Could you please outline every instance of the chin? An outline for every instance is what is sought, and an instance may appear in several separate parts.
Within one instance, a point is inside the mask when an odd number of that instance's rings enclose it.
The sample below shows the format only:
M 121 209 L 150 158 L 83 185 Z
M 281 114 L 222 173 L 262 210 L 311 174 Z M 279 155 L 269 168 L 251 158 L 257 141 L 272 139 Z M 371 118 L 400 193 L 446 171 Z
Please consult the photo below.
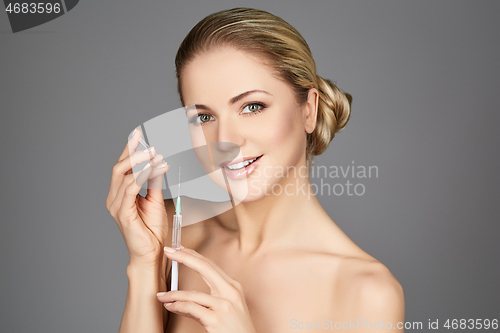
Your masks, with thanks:
M 250 177 L 247 181 L 245 185 L 247 189 L 246 195 L 238 197 L 238 202 L 246 203 L 255 202 L 274 194 L 272 192 L 273 186 L 279 186 L 279 179 L 275 178 L 266 178 L 262 179 L 262 177 L 254 178 Z M 244 194 L 241 191 L 240 194 Z M 232 196 L 236 198 L 236 195 Z

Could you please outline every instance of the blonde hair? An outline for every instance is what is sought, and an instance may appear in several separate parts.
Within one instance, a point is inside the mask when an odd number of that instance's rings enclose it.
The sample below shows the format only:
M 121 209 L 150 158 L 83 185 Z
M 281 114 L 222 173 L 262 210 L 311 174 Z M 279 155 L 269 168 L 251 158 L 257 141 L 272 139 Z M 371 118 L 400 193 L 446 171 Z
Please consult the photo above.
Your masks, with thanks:
M 290 84 L 296 94 L 297 102 L 301 105 L 306 102 L 310 88 L 316 88 L 319 92 L 319 102 L 316 126 L 313 132 L 307 135 L 306 157 L 308 162 L 312 162 L 312 157 L 324 152 L 335 135 L 346 126 L 350 116 L 352 97 L 338 88 L 333 82 L 317 75 L 315 62 L 307 43 L 297 30 L 281 18 L 262 10 L 247 8 L 236 8 L 217 12 L 206 17 L 193 27 L 180 45 L 175 60 L 179 94 L 182 104 L 184 105 L 181 89 L 181 72 L 185 65 L 197 55 L 215 46 L 230 46 L 239 50 L 243 50 L 265 56 L 270 62 L 271 68 L 279 78 Z

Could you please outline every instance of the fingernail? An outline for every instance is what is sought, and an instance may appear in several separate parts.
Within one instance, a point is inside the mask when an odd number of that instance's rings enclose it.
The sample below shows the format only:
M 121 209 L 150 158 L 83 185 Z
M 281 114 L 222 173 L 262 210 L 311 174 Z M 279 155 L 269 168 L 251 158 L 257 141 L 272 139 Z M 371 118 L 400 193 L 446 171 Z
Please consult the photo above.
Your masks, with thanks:
M 174 253 L 176 250 L 170 247 L 165 246 L 164 249 L 164 251 L 170 253 Z
M 149 163 L 147 163 L 143 169 L 143 171 L 150 167 L 152 165 Z
M 167 166 L 167 163 L 165 162 L 157 166 L 157 168 L 161 169 Z
M 144 150 L 145 153 L 150 153 L 154 151 L 154 147 L 150 147 Z
M 131 134 L 132 137 L 137 131 L 139 129 L 136 127 Z
M 165 295 L 167 293 L 165 292 L 158 292 L 157 295 L 158 297 L 161 296 Z
M 180 249 L 184 249 L 184 246 L 180 245 Z
M 165 305 L 166 307 L 172 305 L 170 304 L 174 304 L 171 302 L 169 303 L 164 303 L 164 307 Z

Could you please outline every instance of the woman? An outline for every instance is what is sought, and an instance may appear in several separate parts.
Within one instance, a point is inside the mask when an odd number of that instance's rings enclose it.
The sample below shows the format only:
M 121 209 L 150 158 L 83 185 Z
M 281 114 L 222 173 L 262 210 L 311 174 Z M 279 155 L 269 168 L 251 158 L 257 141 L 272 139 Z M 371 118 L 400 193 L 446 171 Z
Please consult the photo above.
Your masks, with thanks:
M 336 133 L 344 127 L 349 119 L 351 97 L 317 74 L 314 61 L 306 42 L 296 30 L 280 18 L 264 11 L 245 8 L 234 8 L 209 15 L 196 25 L 182 43 L 175 58 L 180 98 L 184 106 L 197 105 L 189 116 L 202 129 L 208 141 L 233 143 L 239 146 L 244 159 L 222 167 L 229 176 L 237 168 L 240 175 L 235 181 L 246 181 L 250 190 L 242 202 L 226 213 L 183 228 L 183 248 L 177 251 L 163 246 L 170 243 L 174 207 L 170 200 L 163 201 L 161 190 L 151 185 L 145 198 L 139 195 L 140 184 L 147 180 L 151 183 L 158 182 L 169 167 L 152 158 L 156 152 L 129 154 L 137 148 L 140 131 L 135 132 L 113 170 L 107 206 L 123 234 L 130 256 L 127 272 L 129 287 L 120 332 L 288 332 L 297 329 L 356 329 L 360 332 L 376 331 L 384 327 L 399 331 L 397 323 L 404 320 L 404 301 L 402 288 L 385 266 L 354 244 L 326 213 L 315 196 L 308 192 L 310 181 L 302 172 L 274 172 L 278 170 L 302 170 L 312 163 L 312 157 L 324 151 Z M 171 259 L 179 262 L 179 291 L 166 291 Z M 131 172 L 132 167 L 151 158 L 151 165 L 136 183 Z

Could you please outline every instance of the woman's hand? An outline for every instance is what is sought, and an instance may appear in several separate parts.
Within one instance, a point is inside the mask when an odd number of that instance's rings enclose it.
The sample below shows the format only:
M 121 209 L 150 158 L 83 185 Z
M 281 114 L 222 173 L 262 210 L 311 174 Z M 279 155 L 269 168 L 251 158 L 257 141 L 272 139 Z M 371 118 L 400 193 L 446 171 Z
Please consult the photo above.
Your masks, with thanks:
M 148 267 L 160 265 L 162 245 L 167 236 L 168 228 L 167 214 L 165 209 L 162 191 L 162 176 L 168 169 L 168 165 L 163 162 L 161 155 L 159 159 L 153 158 L 156 154 L 154 149 L 139 151 L 135 151 L 139 145 L 139 138 L 143 135 L 137 128 L 113 168 L 109 192 L 106 202 L 106 206 L 120 229 L 130 254 L 130 263 Z M 150 159 L 149 165 L 143 171 L 132 174 L 133 167 Z M 139 192 L 142 186 L 148 180 L 148 188 L 146 197 L 139 196 Z
M 183 264 L 199 273 L 204 280 L 209 285 L 211 291 L 210 295 L 193 290 L 187 291 L 172 291 L 164 293 L 158 293 L 157 297 L 159 301 L 163 302 L 167 310 L 174 313 L 191 318 L 197 321 L 210 333 L 254 333 L 256 332 L 251 320 L 240 283 L 231 278 L 225 273 L 212 261 L 193 250 L 182 247 L 179 251 L 165 246 L 165 253 L 168 258 Z

